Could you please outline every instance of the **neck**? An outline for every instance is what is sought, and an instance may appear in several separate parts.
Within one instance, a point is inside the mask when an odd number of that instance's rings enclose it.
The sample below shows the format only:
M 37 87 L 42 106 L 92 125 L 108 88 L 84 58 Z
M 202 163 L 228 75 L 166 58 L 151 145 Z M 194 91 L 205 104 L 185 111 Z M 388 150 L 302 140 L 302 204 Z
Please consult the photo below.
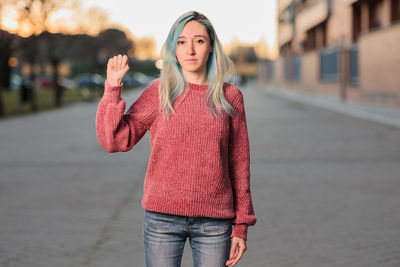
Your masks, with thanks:
M 183 71 L 183 74 L 187 83 L 188 82 L 195 84 L 202 85 L 208 85 L 209 83 L 206 73 L 206 71 L 205 71 L 201 73 L 192 73 Z

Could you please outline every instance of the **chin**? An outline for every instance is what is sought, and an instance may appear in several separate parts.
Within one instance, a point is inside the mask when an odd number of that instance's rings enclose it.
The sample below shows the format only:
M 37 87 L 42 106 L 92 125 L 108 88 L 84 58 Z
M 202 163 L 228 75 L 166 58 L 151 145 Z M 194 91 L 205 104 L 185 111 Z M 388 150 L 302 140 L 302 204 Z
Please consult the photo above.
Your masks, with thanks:
M 185 68 L 183 69 L 187 72 L 189 72 L 193 73 L 200 72 L 201 68 Z

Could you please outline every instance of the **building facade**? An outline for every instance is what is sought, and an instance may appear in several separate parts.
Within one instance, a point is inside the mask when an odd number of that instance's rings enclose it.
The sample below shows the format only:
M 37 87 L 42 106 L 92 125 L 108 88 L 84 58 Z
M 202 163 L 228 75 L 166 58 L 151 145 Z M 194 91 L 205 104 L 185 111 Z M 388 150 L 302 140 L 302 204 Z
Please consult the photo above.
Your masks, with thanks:
M 396 106 L 400 106 L 400 0 L 278 0 L 278 33 L 279 57 L 275 60 L 260 61 L 258 65 L 258 77 L 260 81 L 282 85 L 294 89 L 322 93 L 334 94 L 345 100 L 350 99 L 370 103 Z

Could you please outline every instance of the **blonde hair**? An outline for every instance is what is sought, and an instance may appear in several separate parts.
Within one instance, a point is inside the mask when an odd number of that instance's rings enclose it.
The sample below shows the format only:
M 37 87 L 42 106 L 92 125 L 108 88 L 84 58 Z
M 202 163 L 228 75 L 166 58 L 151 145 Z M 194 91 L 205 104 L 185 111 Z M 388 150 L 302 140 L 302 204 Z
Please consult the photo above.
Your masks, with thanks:
M 205 101 L 212 115 L 216 117 L 215 108 L 217 111 L 218 117 L 222 118 L 221 108 L 225 110 L 229 116 L 233 116 L 233 108 L 226 99 L 224 93 L 224 82 L 233 72 L 233 64 L 229 57 L 224 54 L 221 44 L 210 21 L 204 15 L 195 11 L 191 11 L 184 14 L 177 19 L 171 28 L 166 41 L 161 50 L 162 64 L 159 87 L 159 94 L 161 106 L 164 116 L 168 119 L 171 112 L 176 113 L 172 106 L 174 102 L 183 92 L 185 88 L 186 82 L 182 72 L 181 66 L 177 60 L 175 52 L 177 42 L 183 28 L 187 22 L 194 20 L 204 25 L 206 28 L 210 38 L 213 51 L 210 54 L 207 63 L 207 76 L 209 83 Z

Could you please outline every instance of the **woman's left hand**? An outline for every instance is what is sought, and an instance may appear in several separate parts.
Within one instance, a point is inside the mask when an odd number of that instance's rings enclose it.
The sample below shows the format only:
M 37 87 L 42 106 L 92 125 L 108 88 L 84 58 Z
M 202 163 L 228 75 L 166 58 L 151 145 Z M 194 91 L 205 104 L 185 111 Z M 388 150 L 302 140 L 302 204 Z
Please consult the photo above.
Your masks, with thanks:
M 231 267 L 235 266 L 239 261 L 242 257 L 247 248 L 246 245 L 246 240 L 243 239 L 238 237 L 233 237 L 232 240 L 231 245 L 230 256 L 228 260 L 226 262 L 225 266 L 231 265 Z

